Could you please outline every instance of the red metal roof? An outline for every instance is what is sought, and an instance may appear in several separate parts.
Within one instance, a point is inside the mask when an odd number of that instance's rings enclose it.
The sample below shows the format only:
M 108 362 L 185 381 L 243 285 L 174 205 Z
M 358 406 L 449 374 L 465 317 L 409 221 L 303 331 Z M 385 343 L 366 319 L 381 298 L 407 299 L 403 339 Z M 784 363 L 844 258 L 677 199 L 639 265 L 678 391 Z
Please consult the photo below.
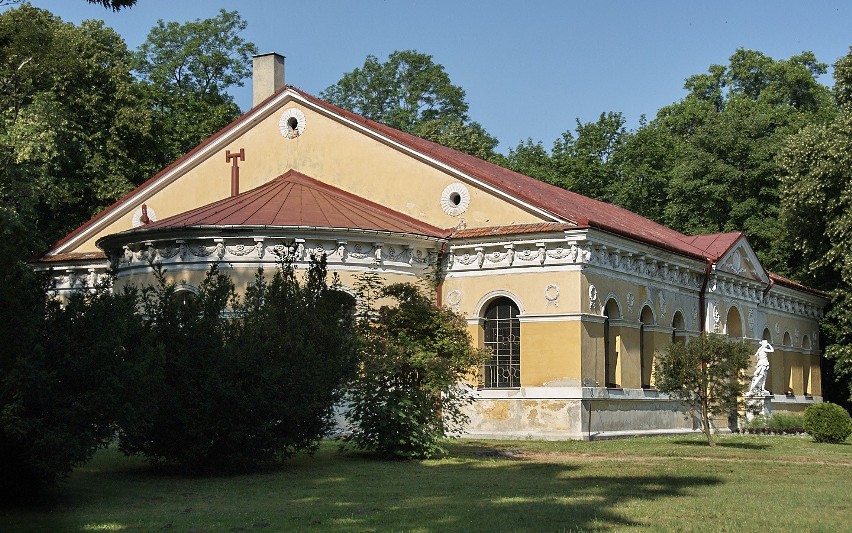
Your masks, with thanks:
M 452 231 L 450 238 L 454 239 L 513 235 L 539 233 L 547 233 L 572 229 L 576 229 L 576 225 L 563 223 L 552 223 L 521 224 L 515 225 L 493 226 L 478 228 L 457 229 Z
M 261 106 L 277 97 L 280 93 L 289 90 L 317 106 L 437 161 L 472 177 L 494 188 L 553 215 L 555 219 L 567 220 L 579 227 L 593 227 L 688 256 L 716 261 L 742 234 L 734 233 L 688 236 L 617 206 L 582 196 L 455 150 L 389 127 L 333 105 L 291 86 L 285 86 L 276 93 L 265 100 Z M 56 243 L 55 248 L 81 232 L 139 190 L 144 188 L 181 162 L 233 128 L 251 118 L 257 106 L 240 117 L 155 176 Z M 449 233 L 360 198 L 361 205 L 403 217 L 421 228 L 420 234 L 445 236 Z M 779 283 L 814 292 L 820 292 L 773 275 Z M 345 194 L 345 192 L 312 180 L 316 185 Z M 309 210 L 305 213 L 313 218 L 324 211 L 313 212 Z M 201 209 L 232 202 L 227 199 Z M 191 213 L 198 215 L 199 209 L 177 216 L 182 217 Z M 426 225 L 431 233 L 424 233 Z M 176 223 L 177 217 L 172 217 L 171 221 Z M 152 225 L 145 228 L 163 227 Z
M 340 108 L 297 89 L 290 89 L 316 105 L 363 126 L 411 149 L 433 158 L 512 196 L 581 227 L 594 227 L 686 255 L 703 259 L 705 255 L 702 250 L 689 243 L 689 237 L 678 232 L 618 206 L 589 198 L 494 164 L 365 118 L 350 111 Z
M 699 235 L 687 237 L 687 242 L 697 248 L 701 250 L 711 259 L 717 260 L 726 254 L 743 235 L 743 232 L 732 232 L 728 233 L 722 233 Z
M 146 225 L 135 230 L 151 231 L 177 228 L 223 226 L 343 228 L 421 235 L 440 238 L 446 237 L 450 231 L 435 227 L 383 206 L 311 178 L 293 170 L 286 173 L 252 190 Z

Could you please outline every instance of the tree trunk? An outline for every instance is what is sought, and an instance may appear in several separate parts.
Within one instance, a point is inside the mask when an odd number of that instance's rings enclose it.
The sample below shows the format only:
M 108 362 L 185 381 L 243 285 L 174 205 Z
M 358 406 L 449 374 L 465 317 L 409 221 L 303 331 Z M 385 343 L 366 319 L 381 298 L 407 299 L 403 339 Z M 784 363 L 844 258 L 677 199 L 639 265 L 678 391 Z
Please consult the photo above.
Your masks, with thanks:
M 710 411 L 707 400 L 702 398 L 702 417 L 703 431 L 708 441 L 708 445 L 712 447 L 717 446 L 713 438 L 711 425 L 710 422 Z

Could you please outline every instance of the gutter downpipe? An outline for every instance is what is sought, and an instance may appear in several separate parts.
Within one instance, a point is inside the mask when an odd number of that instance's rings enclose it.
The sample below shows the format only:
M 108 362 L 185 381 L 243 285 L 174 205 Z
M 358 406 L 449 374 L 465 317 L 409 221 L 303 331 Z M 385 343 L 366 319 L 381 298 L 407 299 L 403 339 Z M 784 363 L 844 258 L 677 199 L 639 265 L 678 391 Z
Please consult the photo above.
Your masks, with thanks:
M 758 306 L 764 302 L 770 290 L 774 287 L 775 283 L 773 279 L 771 277 L 767 286 L 764 290 L 763 289 L 761 300 L 758 304 Z

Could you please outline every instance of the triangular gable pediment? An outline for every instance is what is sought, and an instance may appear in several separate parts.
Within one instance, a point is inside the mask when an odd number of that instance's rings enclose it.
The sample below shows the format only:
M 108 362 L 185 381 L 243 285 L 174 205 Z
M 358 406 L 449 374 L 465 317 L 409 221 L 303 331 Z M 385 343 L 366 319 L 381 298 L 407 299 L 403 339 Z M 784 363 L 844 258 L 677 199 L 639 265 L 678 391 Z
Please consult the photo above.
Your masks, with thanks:
M 135 228 L 134 214 L 147 204 L 147 214 L 156 213 L 158 219 L 173 216 L 227 197 L 230 164 L 225 161 L 226 150 L 235 151 L 245 148 L 247 157 L 240 165 L 241 190 L 256 187 L 291 168 L 327 183 L 437 227 L 454 227 L 466 221 L 467 225 L 534 223 L 544 221 L 567 222 L 537 205 L 482 181 L 463 167 L 429 152 L 433 144 L 373 122 L 331 105 L 291 87 L 286 87 L 257 106 L 55 244 L 45 255 L 50 256 L 81 251 L 96 251 L 94 244 L 100 237 Z M 478 194 L 466 216 L 450 217 L 441 212 L 442 191 L 455 182 L 463 183 Z M 282 140 L 285 114 L 296 109 L 307 119 L 307 129 L 299 132 L 301 139 Z M 395 193 L 387 192 L 389 179 L 409 181 Z M 304 146 L 313 143 L 313 153 L 293 154 L 293 147 L 300 143 Z M 377 164 L 376 154 L 380 149 L 387 156 L 387 165 Z M 349 142 L 349 148 L 339 148 Z
M 769 282 L 769 275 L 760 262 L 745 236 L 741 236 L 717 261 L 717 270 L 738 276 L 744 278 L 767 283 Z

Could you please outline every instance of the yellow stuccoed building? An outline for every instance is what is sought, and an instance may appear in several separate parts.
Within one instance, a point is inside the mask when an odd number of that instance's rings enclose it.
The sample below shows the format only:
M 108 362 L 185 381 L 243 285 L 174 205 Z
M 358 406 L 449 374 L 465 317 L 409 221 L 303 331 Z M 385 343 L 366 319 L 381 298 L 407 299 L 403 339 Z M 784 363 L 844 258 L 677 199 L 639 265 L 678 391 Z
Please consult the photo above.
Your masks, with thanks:
M 473 341 L 492 350 L 491 360 L 477 374 L 468 435 L 509 438 L 593 438 L 612 435 L 691 431 L 694 423 L 679 405 L 654 390 L 654 353 L 708 331 L 757 346 L 761 339 L 772 342 L 766 407 L 794 413 L 821 399 L 818 323 L 828 296 L 764 270 L 743 233 L 687 236 L 618 207 L 572 193 L 366 119 L 284 84 L 283 56 L 267 54 L 255 58 L 255 104 L 250 111 L 54 245 L 36 265 L 52 269 L 59 295 L 78 290 L 114 266 L 120 283 L 152 283 L 151 261 L 162 263 L 187 296 L 193 292 L 213 261 L 228 272 L 239 288 L 252 280 L 258 266 L 274 268 L 278 252 L 287 249 L 302 267 L 312 254 L 325 254 L 330 268 L 350 290 L 357 274 L 373 269 L 389 282 L 410 281 L 439 270 L 438 302 L 466 316 Z

